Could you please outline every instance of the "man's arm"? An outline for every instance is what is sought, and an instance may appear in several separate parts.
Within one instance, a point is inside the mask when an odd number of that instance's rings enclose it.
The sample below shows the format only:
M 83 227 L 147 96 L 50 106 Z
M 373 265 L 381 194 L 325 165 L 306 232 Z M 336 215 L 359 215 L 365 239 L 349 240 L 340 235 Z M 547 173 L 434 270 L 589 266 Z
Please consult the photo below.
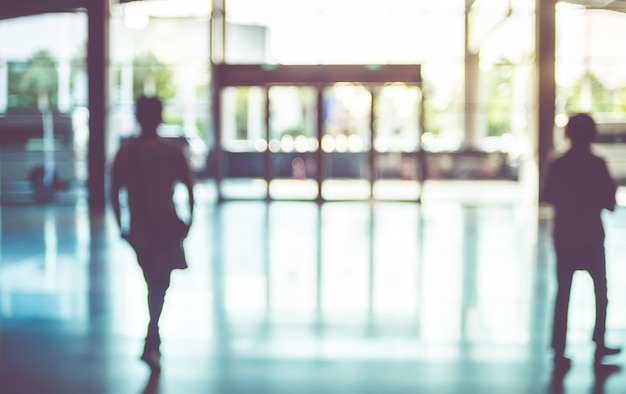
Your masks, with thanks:
M 540 201 L 548 203 L 553 205 L 557 202 L 558 198 L 558 187 L 556 184 L 557 180 L 554 174 L 554 163 L 549 163 L 545 170 L 545 174 L 543 178 L 540 183 Z
M 616 197 L 617 185 L 611 176 L 605 161 L 603 159 L 601 162 L 599 178 L 601 181 L 603 186 L 600 190 L 604 193 L 602 196 L 602 208 L 606 209 L 610 211 L 614 211 L 616 203 Z
M 189 220 L 189 224 L 191 224 L 193 218 L 195 201 L 194 199 L 193 184 L 194 184 L 192 176 L 191 177 L 191 173 L 184 182 L 188 192 L 189 213 L 190 215 Z
M 121 176 L 120 153 L 118 152 L 113 162 L 111 171 L 110 198 L 113 209 L 118 226 L 121 230 L 121 212 L 119 196 L 120 190 L 122 186 L 121 180 Z
M 183 153 L 179 158 L 179 167 L 181 170 L 181 179 L 187 190 L 188 195 L 189 213 L 189 220 L 188 225 L 190 226 L 193 220 L 194 209 L 195 201 L 193 188 L 194 186 L 194 176 L 186 157 Z

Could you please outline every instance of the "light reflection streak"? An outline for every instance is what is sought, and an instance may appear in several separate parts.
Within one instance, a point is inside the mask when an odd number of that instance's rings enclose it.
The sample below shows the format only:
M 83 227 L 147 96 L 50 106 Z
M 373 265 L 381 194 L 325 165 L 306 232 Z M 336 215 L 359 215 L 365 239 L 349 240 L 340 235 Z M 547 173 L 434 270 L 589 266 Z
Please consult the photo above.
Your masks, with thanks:
M 58 240 L 56 226 L 56 219 L 54 207 L 50 206 L 45 208 L 44 219 L 44 266 L 45 288 L 48 290 L 53 290 L 55 286 L 55 281 L 57 273 L 57 253 L 58 255 L 57 244 Z
M 10 305 L 10 301 L 8 295 L 8 293 L 4 290 L 4 286 L 0 286 L 0 317 L 4 316 L 7 311 L 9 311 Z M 3 216 L 2 208 L 2 204 L 0 204 L 0 283 L 4 282 L 3 281 L 3 250 L 2 246 L 3 228 L 2 226 L 3 222 L 2 220 Z M 0 330 L 2 327 L 2 323 L 3 319 L 0 318 Z M 0 339 L 0 353 L 2 350 L 2 344 Z M 1 163 L 0 166 L 1 169 Z
M 307 357 L 328 352 L 343 357 L 355 357 L 352 347 L 367 346 L 362 356 L 376 358 L 383 354 L 372 342 L 389 347 L 385 357 L 412 358 L 411 352 L 406 352 L 394 344 L 410 342 L 415 353 L 432 345 L 453 348 L 452 357 L 479 358 L 481 344 L 527 344 L 529 307 L 525 302 L 531 282 L 526 259 L 533 259 L 533 252 L 524 248 L 537 237 L 527 231 L 529 216 L 489 207 L 468 215 L 462 203 L 429 203 L 424 211 L 422 206 L 410 203 L 328 203 L 320 206 L 311 202 L 272 203 L 236 202 L 219 206 L 219 215 L 206 239 L 210 239 L 215 253 L 212 306 L 204 311 L 211 317 L 200 325 L 212 327 L 195 335 L 214 338 L 221 346 L 218 351 L 233 351 L 239 356 L 254 354 L 282 354 L 292 341 L 307 343 L 312 347 L 285 353 L 285 357 Z M 123 332 L 137 338 L 142 335 L 145 309 L 139 272 L 134 267 L 128 271 L 130 249 L 116 251 L 110 264 L 128 267 L 123 270 L 117 269 L 112 282 L 125 289 L 115 297 L 114 332 Z M 166 325 L 168 335 L 182 335 L 184 318 Z M 502 315 L 502 290 L 506 290 L 504 301 L 522 308 Z M 503 282 L 492 282 L 503 273 L 506 284 L 517 277 L 522 281 L 504 289 Z M 489 238 L 501 236 L 502 243 L 495 250 L 489 248 Z M 469 239 L 463 230 L 466 221 L 479 223 L 464 229 L 477 233 Z M 472 306 L 465 305 L 467 290 L 475 291 Z M 500 252 L 508 259 L 494 271 L 489 266 L 500 263 Z M 475 254 L 474 268 L 467 266 L 468 254 Z M 466 250 L 466 242 L 479 242 L 473 251 Z M 463 279 L 467 269 L 475 271 L 475 277 Z M 173 287 L 172 303 L 182 300 Z M 351 295 L 339 305 L 334 301 L 347 293 Z M 516 248 L 515 258 L 505 253 L 512 247 Z M 468 346 L 460 353 L 460 344 Z M 218 260 L 224 271 L 215 266 Z M 242 348 L 234 345 L 248 343 Z M 491 331 L 495 336 L 485 337 Z
M 76 205 L 75 211 L 76 241 L 75 253 L 77 262 L 81 265 L 85 265 L 88 263 L 90 239 L 90 227 L 86 202 L 83 200 L 79 200 Z

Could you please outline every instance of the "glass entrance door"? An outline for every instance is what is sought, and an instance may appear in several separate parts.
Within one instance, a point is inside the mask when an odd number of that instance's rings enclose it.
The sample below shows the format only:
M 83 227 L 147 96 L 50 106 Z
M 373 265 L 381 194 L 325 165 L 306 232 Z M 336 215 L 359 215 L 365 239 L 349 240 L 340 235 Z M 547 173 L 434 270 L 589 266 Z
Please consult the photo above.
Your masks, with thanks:
M 265 118 L 266 104 L 266 92 L 263 88 L 252 86 L 250 87 L 228 87 L 223 90 L 221 96 L 221 154 L 219 158 L 221 175 L 221 195 L 227 199 L 261 199 L 267 197 L 267 173 L 265 157 L 267 150 L 267 135 Z
M 358 66 L 354 65 L 242 65 L 220 64 L 212 66 L 216 77 L 214 89 L 217 151 L 217 182 L 219 199 L 250 198 L 305 200 L 366 200 L 372 198 L 418 201 L 420 197 L 418 156 L 422 119 L 421 75 L 419 65 Z
M 323 135 L 321 139 L 321 147 L 323 152 L 324 166 L 322 196 L 326 200 L 366 199 L 370 197 L 370 190 L 368 162 L 368 153 L 370 149 L 372 95 L 364 86 L 355 84 L 335 84 L 334 86 L 326 88 L 324 92 L 323 125 Z
M 401 84 L 389 84 L 376 89 L 374 128 L 374 178 L 372 188 L 373 197 L 377 199 L 410 200 L 416 200 L 420 198 L 421 192 L 420 188 L 422 167 L 419 156 L 421 132 L 420 126 L 422 93 L 418 87 Z
M 401 84 L 391 84 L 372 88 L 357 84 L 335 84 L 327 87 L 297 86 L 243 87 L 227 87 L 222 91 L 221 116 L 221 193 L 225 199 L 238 199 L 345 200 L 385 199 L 398 200 L 418 200 L 420 196 L 419 156 L 421 92 L 418 87 Z
M 269 133 L 270 177 L 269 193 L 272 199 L 301 199 L 312 200 L 318 198 L 318 176 L 319 166 L 317 153 L 319 146 L 317 135 L 317 91 L 314 87 L 306 86 L 302 87 L 292 86 L 274 86 L 269 88 L 268 115 Z

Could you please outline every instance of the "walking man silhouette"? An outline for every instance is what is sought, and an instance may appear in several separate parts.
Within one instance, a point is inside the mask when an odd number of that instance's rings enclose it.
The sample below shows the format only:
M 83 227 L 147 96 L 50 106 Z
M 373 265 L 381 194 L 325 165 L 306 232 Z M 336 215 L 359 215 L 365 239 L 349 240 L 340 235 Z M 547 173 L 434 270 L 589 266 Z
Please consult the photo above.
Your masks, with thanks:
M 166 141 L 158 136 L 157 129 L 162 120 L 162 103 L 158 98 L 141 96 L 136 102 L 136 117 L 141 129 L 140 136 L 122 144 L 113 161 L 111 177 L 111 199 L 117 222 L 122 232 L 122 237 L 126 239 L 134 249 L 147 286 L 148 296 L 149 321 L 142 358 L 153 371 L 160 371 L 160 345 L 161 341 L 158 326 L 172 270 L 188 268 L 182 242 L 188 233 L 193 215 L 194 200 L 192 175 L 186 157 L 182 148 Z M 184 184 L 188 195 L 189 217 L 186 223 L 179 218 L 173 198 L 175 184 Z M 126 189 L 129 215 L 129 226 L 123 223 L 121 211 L 120 194 L 121 189 Z

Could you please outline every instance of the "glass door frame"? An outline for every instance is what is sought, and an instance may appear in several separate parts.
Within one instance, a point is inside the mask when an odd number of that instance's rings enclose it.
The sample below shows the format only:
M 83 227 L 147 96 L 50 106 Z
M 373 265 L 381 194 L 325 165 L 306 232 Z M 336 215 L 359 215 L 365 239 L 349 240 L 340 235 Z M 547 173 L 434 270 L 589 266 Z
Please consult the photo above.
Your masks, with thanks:
M 266 96 L 265 105 L 265 125 L 266 141 L 269 141 L 269 88 L 273 86 L 309 86 L 317 88 L 317 116 L 316 135 L 318 139 L 318 148 L 315 152 L 318 169 L 315 177 L 318 187 L 317 202 L 323 202 L 322 187 L 325 172 L 324 153 L 321 147 L 321 141 L 324 133 L 323 114 L 324 89 L 340 83 L 351 83 L 364 85 L 372 95 L 370 122 L 370 146 L 368 151 L 370 199 L 374 197 L 374 183 L 376 179 L 376 152 L 374 146 L 375 132 L 374 128 L 375 114 L 374 88 L 392 83 L 402 83 L 422 89 L 421 64 L 353 65 L 348 64 L 334 65 L 286 65 L 264 64 L 240 64 L 212 63 L 212 103 L 211 107 L 215 147 L 215 177 L 218 202 L 224 201 L 221 184 L 224 178 L 223 167 L 225 156 L 222 144 L 222 90 L 228 87 L 245 87 L 254 86 L 264 88 Z M 419 134 L 417 152 L 419 167 L 417 181 L 419 185 L 420 193 L 414 201 L 421 201 L 425 171 L 425 157 L 421 143 L 421 137 L 424 131 L 424 100 L 422 96 L 419 112 Z M 264 154 L 266 192 L 266 199 L 271 200 L 269 188 L 272 178 L 272 170 L 271 152 L 267 148 Z

